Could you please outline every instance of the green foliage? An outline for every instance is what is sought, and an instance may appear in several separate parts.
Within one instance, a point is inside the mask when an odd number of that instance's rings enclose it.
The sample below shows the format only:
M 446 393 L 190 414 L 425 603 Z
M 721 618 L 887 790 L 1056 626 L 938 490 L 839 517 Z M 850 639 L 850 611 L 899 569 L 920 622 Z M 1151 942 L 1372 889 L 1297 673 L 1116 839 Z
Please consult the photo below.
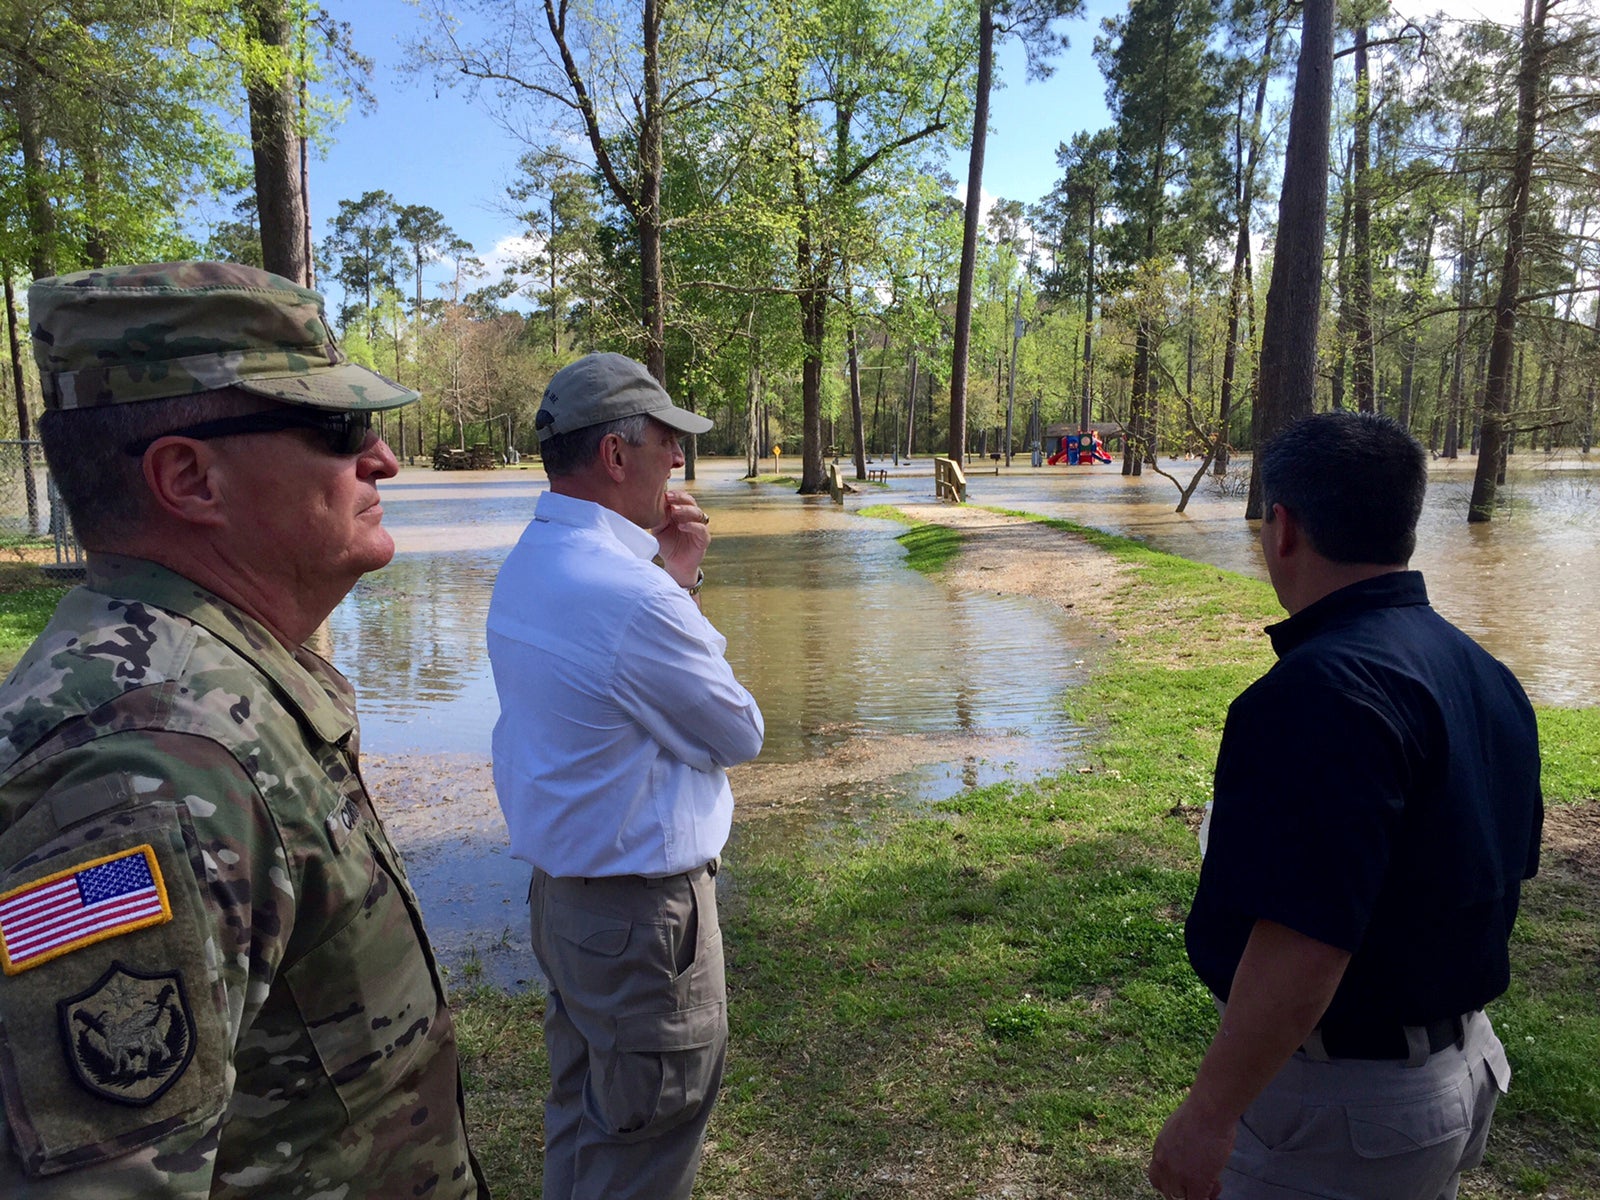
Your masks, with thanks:
M 345 302 L 339 306 L 339 323 L 347 331 L 358 319 L 363 323 L 369 341 L 375 338 L 377 323 L 376 303 L 386 291 L 395 291 L 398 271 L 406 264 L 396 225 L 397 210 L 392 195 L 381 189 L 366 192 L 356 200 L 341 199 L 333 227 L 319 248 L 322 263 L 345 291 Z
M 56 2 L 7 6 L 0 16 L 0 94 L 6 98 L 0 123 L 0 204 L 5 210 L 0 256 L 12 264 L 27 264 L 34 273 L 75 270 L 87 265 L 192 254 L 197 247 L 180 231 L 179 218 L 190 198 L 239 179 L 232 140 L 224 131 L 212 106 L 211 76 L 204 62 L 185 52 L 185 43 L 205 25 L 206 15 L 194 4 L 154 5 L 138 0 L 109 0 L 93 7 Z

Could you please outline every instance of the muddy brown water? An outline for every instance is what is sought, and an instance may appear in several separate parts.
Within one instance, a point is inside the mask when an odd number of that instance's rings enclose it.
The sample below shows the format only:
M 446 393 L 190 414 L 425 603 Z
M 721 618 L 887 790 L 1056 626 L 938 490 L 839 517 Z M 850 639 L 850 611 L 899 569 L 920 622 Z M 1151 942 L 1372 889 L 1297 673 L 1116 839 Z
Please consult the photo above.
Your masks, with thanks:
M 1491 523 L 1466 524 L 1474 460 L 1434 461 L 1412 565 L 1425 573 L 1433 606 L 1509 665 L 1537 703 L 1567 706 L 1600 704 L 1600 456 L 1585 460 L 1570 452 L 1562 456 L 1516 455 Z M 968 484 L 971 503 L 1019 508 L 1068 519 L 1141 539 L 1158 548 L 1265 579 L 1255 524 L 1242 521 L 1243 498 L 1223 496 L 1209 480 L 1200 484 L 1185 514 L 1173 513 L 1179 491 L 1160 476 L 1122 477 L 1118 466 L 1030 469 L 1014 458 L 1014 467 L 997 477 L 974 475 Z M 1162 466 L 1187 484 L 1196 464 L 1164 460 Z M 1248 459 L 1237 464 L 1241 478 L 1248 470 Z
M 1062 717 L 1060 698 L 1084 673 L 1104 636 L 1039 600 L 960 591 L 905 569 L 896 524 L 859 518 L 821 498 L 798 499 L 790 489 L 744 483 L 740 463 L 702 463 L 694 492 L 713 519 L 704 610 L 728 639 L 730 664 L 761 703 L 767 729 L 759 761 L 734 773 L 738 820 L 727 855 L 732 878 L 740 851 L 759 845 L 849 835 L 889 806 L 920 806 L 973 786 L 1036 776 L 1070 759 L 1081 733 Z M 504 471 L 459 479 L 409 471 L 383 486 L 385 521 L 398 543 L 394 564 L 362 582 L 329 620 L 326 650 L 358 688 L 369 783 L 384 805 L 444 957 L 451 966 L 513 987 L 528 976 L 524 903 L 529 868 L 509 857 L 486 763 L 498 710 L 482 634 L 497 566 L 520 534 L 545 483 L 539 473 Z
M 734 773 L 738 815 L 724 878 L 736 879 L 741 849 L 850 834 L 888 806 L 919 806 L 975 785 L 1037 776 L 1070 760 L 1081 734 L 1060 715 L 1060 699 L 1102 651 L 1100 633 L 1037 600 L 963 592 L 905 569 L 894 524 L 855 517 L 848 510 L 871 503 L 924 500 L 932 493 L 928 460 L 891 468 L 888 487 L 865 487 L 840 510 L 825 498 L 796 498 L 790 489 L 742 482 L 742 463 L 702 460 L 694 490 L 713 520 L 704 599 L 707 614 L 728 638 L 732 666 L 761 702 L 768 730 L 758 762 Z M 535 975 L 525 929 L 528 867 L 509 858 L 487 764 L 497 707 L 481 630 L 498 563 L 518 537 L 545 482 L 534 470 L 450 477 L 409 470 L 383 487 L 386 521 L 399 547 L 394 564 L 362 582 L 328 622 L 328 651 L 359 689 L 369 779 L 407 856 L 440 953 L 456 974 L 517 988 Z M 1502 509 L 1492 526 L 1465 525 L 1471 467 L 1436 467 L 1413 564 L 1425 571 L 1435 605 L 1510 664 L 1538 702 L 1600 704 L 1600 625 L 1592 611 L 1600 589 L 1600 473 L 1583 463 L 1540 461 L 1513 468 Z M 1264 578 L 1254 526 L 1242 521 L 1243 502 L 1203 482 L 1184 516 L 1173 514 L 1177 489 L 1157 475 L 1125 479 L 1115 467 L 1032 469 L 1020 458 L 1012 469 L 970 478 L 970 501 L 1055 515 L 1134 537 L 1185 556 Z M 1163 464 L 1186 479 L 1194 464 Z

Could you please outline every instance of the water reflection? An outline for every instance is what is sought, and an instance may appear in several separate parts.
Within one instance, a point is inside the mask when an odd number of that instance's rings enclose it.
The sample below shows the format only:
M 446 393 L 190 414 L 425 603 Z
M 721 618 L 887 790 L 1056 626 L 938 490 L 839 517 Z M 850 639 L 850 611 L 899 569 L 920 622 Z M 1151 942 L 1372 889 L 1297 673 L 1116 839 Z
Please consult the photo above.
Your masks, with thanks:
M 735 776 L 739 815 L 733 849 L 826 837 L 898 804 L 916 806 L 990 781 L 1035 776 L 1069 761 L 1081 734 L 1060 716 L 1061 693 L 1079 681 L 1097 634 L 1031 600 L 960 592 L 905 570 L 895 524 L 859 518 L 829 502 L 739 480 L 740 464 L 703 460 L 695 491 L 714 521 L 704 600 L 708 615 L 729 639 L 729 659 L 763 706 L 768 734 L 761 758 Z M 487 975 L 510 987 L 530 975 L 523 902 L 529 870 L 509 857 L 488 777 L 489 738 L 497 711 L 482 633 L 492 579 L 545 486 L 535 471 L 449 478 L 417 470 L 383 485 L 386 520 L 400 551 L 391 567 L 363 581 L 330 618 L 327 650 L 359 689 L 366 749 L 420 894 L 444 958 L 458 965 L 478 946 Z M 1505 510 L 1492 526 L 1466 526 L 1470 472 L 1440 470 L 1431 486 L 1416 564 L 1426 572 L 1436 605 L 1512 665 L 1537 700 L 1560 703 L 1600 702 L 1600 670 L 1590 608 L 1600 582 L 1600 546 L 1594 536 L 1600 484 L 1594 471 L 1513 472 Z M 1242 504 L 1202 486 L 1183 517 L 1172 513 L 1176 491 L 1159 476 L 1125 479 L 1113 469 L 1020 468 L 970 480 L 972 502 L 1042 512 L 1136 537 L 1183 556 L 1263 577 L 1254 527 L 1241 520 Z M 892 471 L 888 488 L 866 487 L 848 506 L 932 496 L 930 466 L 924 462 Z
M 1562 705 L 1600 704 L 1600 641 L 1595 606 L 1600 589 L 1600 469 L 1581 461 L 1550 461 L 1537 457 L 1512 466 L 1493 523 L 1468 526 L 1465 517 L 1472 481 L 1472 463 L 1433 463 L 1413 565 L 1424 572 L 1434 606 L 1508 664 L 1537 702 Z M 1178 491 L 1160 476 L 1122 477 L 1116 467 L 1013 469 L 997 478 L 977 475 L 969 483 L 972 503 L 1026 509 L 1144 540 L 1157 548 L 1264 579 L 1255 524 L 1242 521 L 1243 499 L 1222 496 L 1209 482 L 1201 484 L 1184 515 L 1173 513 Z M 1194 464 L 1176 463 L 1169 469 L 1186 482 Z M 917 489 L 921 481 L 904 478 L 893 487 Z M 1248 460 L 1240 460 L 1236 471 L 1248 473 Z
M 728 637 L 730 663 L 761 704 L 768 734 L 759 760 L 735 771 L 736 824 L 730 851 L 811 841 L 857 827 L 893 806 L 917 807 L 984 783 L 1037 776 L 1071 759 L 1081 733 L 1063 718 L 1059 696 L 1081 676 L 1082 647 L 1095 638 L 1050 607 L 1027 599 L 960 593 L 905 569 L 896 524 L 853 517 L 827 500 L 798 500 L 790 490 L 741 482 L 737 464 L 717 464 L 694 485 L 714 529 L 702 598 L 709 618 Z M 502 986 L 517 987 L 532 974 L 523 907 L 529 868 L 509 857 L 487 770 L 491 731 L 498 712 L 482 631 L 496 569 L 530 517 L 544 479 L 533 473 L 453 480 L 409 473 L 383 487 L 385 522 L 398 543 L 394 564 L 363 581 L 329 619 L 326 649 L 359 691 L 369 781 L 384 803 L 443 959 L 458 970 L 471 962 Z
M 697 480 L 696 494 L 713 519 L 713 539 L 706 563 L 706 614 L 728 638 L 730 663 L 761 703 L 768 730 L 761 762 L 790 763 L 824 754 L 846 740 L 878 734 L 1003 733 L 1034 738 L 1046 747 L 1028 767 L 1058 762 L 1062 741 L 1073 733 L 1056 714 L 1059 693 L 1074 682 L 1073 669 L 1059 667 L 1066 626 L 1060 615 L 1030 600 L 958 593 L 905 570 L 895 525 L 852 517 L 826 500 L 798 500 L 787 490 L 745 484 L 729 464 Z M 455 487 L 405 477 L 384 487 L 385 517 L 400 550 L 392 566 L 364 580 L 329 619 L 330 650 L 361 695 L 364 741 L 374 752 L 487 752 L 497 710 L 481 631 L 495 573 L 544 486 L 540 477 L 524 474 L 506 480 Z
M 333 659 L 352 680 L 360 698 L 364 745 L 370 748 L 427 752 L 486 748 L 497 707 L 482 634 L 488 599 L 503 552 L 499 550 L 464 549 L 448 553 L 409 552 L 398 555 L 388 569 L 364 579 L 330 617 L 327 629 Z

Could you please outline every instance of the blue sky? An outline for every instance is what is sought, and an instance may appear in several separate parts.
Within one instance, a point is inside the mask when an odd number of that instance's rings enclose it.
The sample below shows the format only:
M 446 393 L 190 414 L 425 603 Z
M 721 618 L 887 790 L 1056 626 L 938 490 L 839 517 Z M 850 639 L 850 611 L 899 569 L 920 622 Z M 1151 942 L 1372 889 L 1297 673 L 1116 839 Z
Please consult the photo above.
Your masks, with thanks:
M 332 15 L 351 24 L 356 46 L 376 62 L 371 86 L 379 101 L 370 115 L 352 111 L 335 133 L 325 158 L 312 161 L 310 189 L 315 236 L 324 237 L 339 202 L 377 188 L 389 191 L 399 203 L 426 204 L 440 211 L 456 232 L 474 244 L 480 257 L 491 258 L 496 245 L 518 233 L 514 221 L 495 211 L 522 148 L 483 111 L 455 90 L 435 87 L 431 80 L 401 73 L 403 42 L 418 31 L 422 17 L 402 0 L 327 0 Z M 1014 41 L 1002 44 L 997 73 L 1004 86 L 993 95 L 984 180 L 985 195 L 1034 202 L 1056 181 L 1055 148 L 1078 131 L 1103 128 L 1109 121 L 1104 101 L 1104 83 L 1091 52 L 1102 17 L 1124 10 L 1126 0 L 1088 0 L 1085 16 L 1060 24 L 1072 45 L 1055 59 L 1054 77 L 1042 83 L 1026 82 L 1023 53 Z M 1510 23 L 1520 18 L 1521 0 L 1396 0 L 1393 7 L 1406 13 L 1448 8 L 1466 14 L 1480 12 Z M 964 151 L 952 157 L 950 174 L 964 182 L 967 158 Z M 432 278 L 445 278 L 445 268 L 434 267 Z
M 312 161 L 310 189 L 315 236 L 325 236 L 340 199 L 354 199 L 367 190 L 386 189 L 401 203 L 427 204 L 443 213 L 448 223 L 487 259 L 496 245 L 519 232 L 514 222 L 496 210 L 522 148 L 483 111 L 457 91 L 435 87 L 432 80 L 401 74 L 402 43 L 420 27 L 420 14 L 397 0 L 329 0 L 328 9 L 339 19 L 350 22 L 357 47 L 376 62 L 372 86 L 379 103 L 370 115 L 351 110 L 323 159 Z M 1072 41 L 1069 51 L 1057 57 L 1055 78 L 1043 84 L 1026 84 L 1024 55 L 1015 43 L 1001 45 L 999 75 L 1005 86 L 993 95 L 984 188 L 987 195 L 1034 202 L 1056 182 L 1055 147 L 1079 130 L 1107 125 L 1103 82 L 1092 56 L 1092 43 L 1102 15 L 1123 9 L 1122 0 L 1089 0 L 1087 16 L 1061 25 Z M 951 174 L 964 182 L 967 159 L 964 150 L 950 161 Z M 443 280 L 446 269 L 435 266 L 431 276 Z

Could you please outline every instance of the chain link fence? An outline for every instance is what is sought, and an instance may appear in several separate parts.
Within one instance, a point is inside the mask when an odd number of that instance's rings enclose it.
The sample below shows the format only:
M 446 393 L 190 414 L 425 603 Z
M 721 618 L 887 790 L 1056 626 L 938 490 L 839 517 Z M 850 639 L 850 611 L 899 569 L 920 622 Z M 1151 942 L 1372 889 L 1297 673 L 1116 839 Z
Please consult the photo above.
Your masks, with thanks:
M 0 440 L 0 546 L 29 561 L 38 561 L 46 573 L 81 573 L 85 559 L 51 479 L 39 441 Z

